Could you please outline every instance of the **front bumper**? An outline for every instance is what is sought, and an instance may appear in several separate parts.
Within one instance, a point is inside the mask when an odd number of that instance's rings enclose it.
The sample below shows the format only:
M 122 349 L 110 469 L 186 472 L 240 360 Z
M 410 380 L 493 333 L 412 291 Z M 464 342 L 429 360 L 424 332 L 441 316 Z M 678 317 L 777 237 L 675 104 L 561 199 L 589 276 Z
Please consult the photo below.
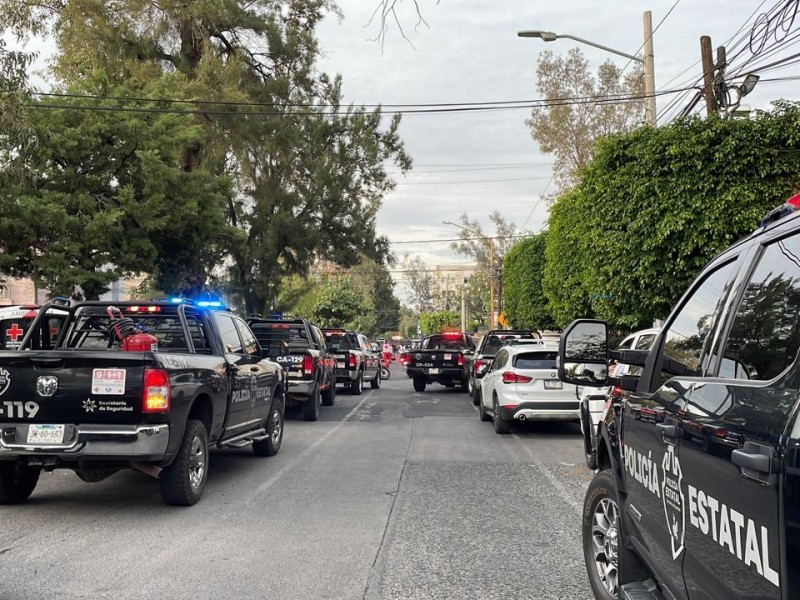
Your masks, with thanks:
M 513 406 L 499 406 L 500 417 L 505 420 L 576 420 L 580 419 L 580 407 L 579 403 L 576 399 L 575 401 L 545 401 L 539 402 L 535 401 L 527 402 L 522 402 Z
M 25 456 L 42 456 L 55 457 L 65 461 L 84 459 L 99 459 L 126 461 L 160 461 L 166 453 L 169 440 L 169 424 L 145 425 L 113 425 L 91 424 L 67 425 L 64 434 L 64 442 L 60 444 L 27 444 L 28 424 L 22 423 L 0 423 L 0 460 L 8 460 Z

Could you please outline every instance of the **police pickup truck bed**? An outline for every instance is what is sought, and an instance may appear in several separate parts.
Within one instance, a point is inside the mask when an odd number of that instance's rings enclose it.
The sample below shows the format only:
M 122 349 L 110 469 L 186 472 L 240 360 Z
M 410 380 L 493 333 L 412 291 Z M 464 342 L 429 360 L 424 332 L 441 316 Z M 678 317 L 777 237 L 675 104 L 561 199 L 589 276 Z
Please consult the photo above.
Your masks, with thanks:
M 369 381 L 372 389 L 380 389 L 381 377 L 380 360 L 377 354 L 373 351 L 371 343 L 364 335 L 342 329 L 327 328 L 322 330 L 327 345 L 332 354 L 335 361 L 335 373 L 336 383 L 343 383 L 353 395 L 361 395 L 365 381 Z
M 800 213 L 800 195 L 770 213 L 756 232 L 719 255 L 702 271 L 664 322 L 649 350 L 608 351 L 608 325 L 597 320 L 577 320 L 565 330 L 559 351 L 559 376 L 568 383 L 598 387 L 612 384 L 621 390 L 599 427 L 596 458 L 598 470 L 586 493 L 582 516 L 584 555 L 590 582 L 597 598 L 761 600 L 788 600 L 800 598 Z M 607 377 L 605 368 L 609 358 L 641 368 L 636 375 Z
M 256 455 L 267 456 L 277 453 L 282 442 L 285 377 L 280 366 L 261 358 L 259 346 L 245 322 L 225 311 L 213 311 L 171 302 L 125 303 L 82 302 L 74 306 L 44 305 L 18 351 L 0 351 L 0 504 L 24 502 L 35 488 L 41 470 L 73 469 L 83 481 L 98 481 L 123 468 L 133 468 L 158 478 L 163 499 L 167 504 L 192 505 L 200 499 L 207 479 L 209 447 L 240 447 L 251 444 Z M 63 325 L 52 350 L 42 350 L 34 335 L 42 318 L 58 318 Z
M 449 387 L 453 387 L 458 384 L 466 391 L 468 386 L 468 378 L 471 361 L 474 350 L 474 345 L 470 337 L 461 332 L 444 332 L 423 339 L 420 348 L 409 352 L 409 360 L 406 370 L 408 377 L 412 379 L 415 391 L 420 392 L 425 391 L 427 384 L 436 382 Z
M 289 405 L 298 404 L 302 406 L 304 421 L 315 421 L 319 419 L 320 405 L 333 406 L 335 402 L 335 387 L 334 360 L 328 349 L 322 332 L 307 320 L 302 318 L 274 318 L 248 318 L 248 323 L 255 334 L 266 356 L 283 365 L 287 375 L 287 401 Z

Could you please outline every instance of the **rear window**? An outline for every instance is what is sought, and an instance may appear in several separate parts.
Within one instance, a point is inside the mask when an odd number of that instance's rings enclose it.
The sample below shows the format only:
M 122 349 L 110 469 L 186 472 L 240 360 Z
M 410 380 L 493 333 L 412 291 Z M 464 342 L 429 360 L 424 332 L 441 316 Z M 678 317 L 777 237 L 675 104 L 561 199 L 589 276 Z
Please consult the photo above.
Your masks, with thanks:
M 249 325 L 264 352 L 272 358 L 285 355 L 288 351 L 298 350 L 302 351 L 311 348 L 311 342 L 307 337 L 305 329 L 302 323 L 270 323 L 254 322 Z
M 357 337 L 352 333 L 323 332 L 328 348 L 335 351 L 358 350 L 360 349 Z
M 486 355 L 496 355 L 498 351 L 503 345 L 507 345 L 509 341 L 520 339 L 539 339 L 530 334 L 516 333 L 518 334 L 495 334 L 489 335 L 484 344 L 481 354 Z
M 553 351 L 545 352 L 530 352 L 522 353 L 516 356 L 513 361 L 513 366 L 518 369 L 556 369 L 556 362 L 557 352 Z
M 64 349 L 104 350 L 117 351 L 122 348 L 117 336 L 109 332 L 109 316 L 104 312 L 85 311 L 78 313 L 70 325 L 63 344 Z M 124 316 L 131 318 L 139 331 L 152 335 L 157 339 L 159 352 L 188 352 L 189 348 L 178 314 L 157 314 L 137 315 L 126 312 Z M 202 322 L 197 316 L 186 314 L 187 324 L 197 353 L 211 353 Z
M 437 335 L 423 340 L 422 349 L 427 350 L 459 350 L 467 348 L 465 341 L 463 336 L 445 336 Z

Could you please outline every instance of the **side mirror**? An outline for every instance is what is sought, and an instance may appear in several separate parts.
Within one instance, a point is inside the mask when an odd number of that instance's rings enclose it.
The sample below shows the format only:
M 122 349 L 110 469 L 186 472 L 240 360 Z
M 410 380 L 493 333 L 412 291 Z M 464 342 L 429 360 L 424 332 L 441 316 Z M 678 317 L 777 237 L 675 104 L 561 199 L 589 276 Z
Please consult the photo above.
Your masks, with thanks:
M 474 351 L 470 349 L 464 349 L 461 353 L 465 356 L 472 356 L 474 355 Z
M 563 334 L 559 342 L 558 365 L 558 378 L 567 383 L 592 387 L 603 387 L 608 385 L 608 377 L 607 368 L 609 356 L 608 327 L 605 322 L 595 320 L 579 319 L 570 324 Z

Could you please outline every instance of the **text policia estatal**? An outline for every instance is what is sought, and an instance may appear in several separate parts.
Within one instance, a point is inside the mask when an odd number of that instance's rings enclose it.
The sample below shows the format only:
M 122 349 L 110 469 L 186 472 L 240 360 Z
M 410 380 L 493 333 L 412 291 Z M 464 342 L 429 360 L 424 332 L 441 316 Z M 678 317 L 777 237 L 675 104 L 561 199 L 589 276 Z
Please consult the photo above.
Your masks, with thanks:
M 767 527 L 760 525 L 740 512 L 720 501 L 703 490 L 687 483 L 689 523 L 745 564 L 753 568 L 763 577 L 776 586 L 780 586 L 779 572 L 770 565 L 769 545 L 770 532 Z M 627 473 L 647 490 L 658 497 L 662 498 L 662 488 L 659 479 L 663 479 L 665 473 L 659 473 L 660 461 L 652 460 L 652 451 L 645 455 L 629 445 L 624 448 L 624 462 Z M 683 495 L 681 490 L 668 489 L 670 496 Z M 683 510 L 687 508 L 682 498 L 677 502 Z

